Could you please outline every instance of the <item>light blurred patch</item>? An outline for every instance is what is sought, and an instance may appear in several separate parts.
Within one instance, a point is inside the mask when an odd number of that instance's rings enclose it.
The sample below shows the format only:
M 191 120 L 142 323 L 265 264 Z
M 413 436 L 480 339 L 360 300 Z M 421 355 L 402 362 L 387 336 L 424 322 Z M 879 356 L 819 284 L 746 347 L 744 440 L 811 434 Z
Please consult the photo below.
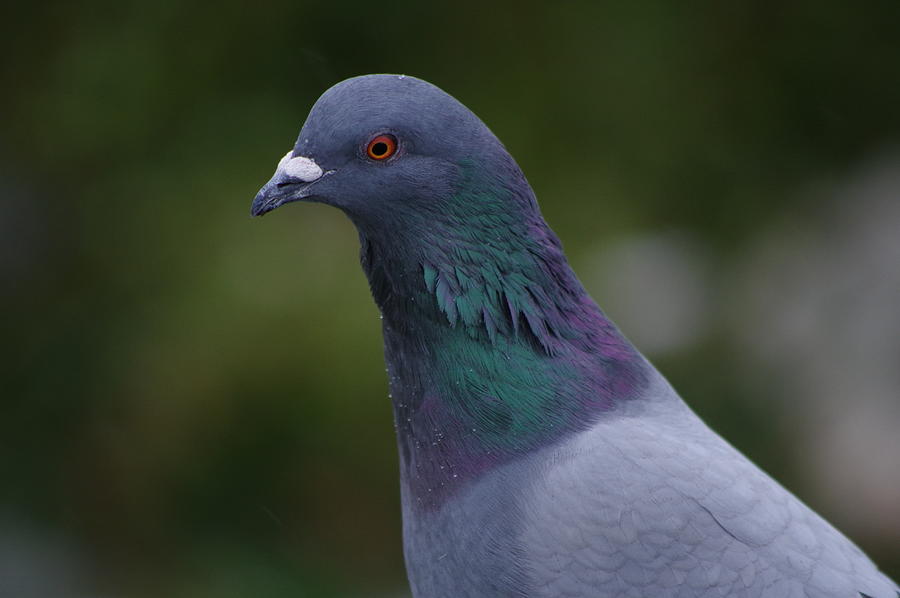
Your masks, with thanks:
M 686 348 L 694 344 L 708 332 L 712 313 L 712 284 L 708 259 L 702 248 L 687 235 L 679 233 L 657 233 L 628 237 L 611 246 L 603 246 L 589 253 L 580 272 L 589 291 L 628 337 L 643 351 L 650 355 L 659 355 Z

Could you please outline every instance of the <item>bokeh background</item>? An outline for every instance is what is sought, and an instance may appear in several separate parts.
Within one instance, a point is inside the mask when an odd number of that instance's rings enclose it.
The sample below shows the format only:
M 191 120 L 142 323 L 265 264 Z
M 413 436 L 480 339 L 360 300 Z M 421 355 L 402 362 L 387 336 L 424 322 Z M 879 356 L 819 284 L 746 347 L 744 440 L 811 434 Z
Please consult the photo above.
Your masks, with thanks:
M 261 220 L 250 220 L 248 203 L 292 143 L 311 104 L 325 88 L 346 77 L 367 72 L 399 72 L 427 78 L 462 100 L 487 122 L 521 163 L 580 276 L 600 303 L 708 422 L 861 545 L 894 579 L 900 578 L 900 86 L 900 5 L 896 2 L 556 2 L 216 2 L 50 2 L 4 4 L 0 26 L 0 282 L 2 286 L 2 396 L 0 410 L 0 597 L 226 597 L 230 596 L 391 597 L 406 595 L 401 549 L 396 454 L 380 344 L 379 319 L 358 266 L 356 233 L 340 212 L 320 205 L 293 206 Z

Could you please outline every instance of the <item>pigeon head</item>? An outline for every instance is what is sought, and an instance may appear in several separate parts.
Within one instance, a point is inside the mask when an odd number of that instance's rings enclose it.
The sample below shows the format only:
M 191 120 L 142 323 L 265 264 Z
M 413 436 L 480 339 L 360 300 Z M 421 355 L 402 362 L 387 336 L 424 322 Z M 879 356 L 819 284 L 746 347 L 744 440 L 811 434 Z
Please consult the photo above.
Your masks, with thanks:
M 405 75 L 366 75 L 345 80 L 328 89 L 313 106 L 292 150 L 283 157 L 270 181 L 256 195 L 250 213 L 260 216 L 290 202 L 305 201 L 326 203 L 342 209 L 356 225 L 361 239 L 363 264 L 374 297 L 387 321 L 399 328 L 412 325 L 409 313 L 468 332 L 468 336 L 494 344 L 501 337 L 520 339 L 547 353 L 574 342 L 589 347 L 595 335 L 609 336 L 610 327 L 569 268 L 558 239 L 542 219 L 535 196 L 517 164 L 485 124 L 459 101 L 430 83 Z M 616 341 L 614 351 L 625 345 Z
M 260 216 L 288 202 L 309 201 L 325 203 L 343 209 L 366 236 L 395 238 L 425 232 L 436 225 L 464 227 L 468 233 L 477 230 L 485 206 L 467 205 L 463 200 L 484 203 L 484 197 L 459 194 L 464 187 L 501 188 L 494 196 L 502 211 L 533 211 L 537 207 L 517 166 L 498 140 L 476 115 L 447 93 L 420 79 L 399 75 L 370 75 L 348 79 L 327 90 L 313 107 L 292 150 L 282 158 L 271 180 L 260 190 L 252 204 L 251 214 Z

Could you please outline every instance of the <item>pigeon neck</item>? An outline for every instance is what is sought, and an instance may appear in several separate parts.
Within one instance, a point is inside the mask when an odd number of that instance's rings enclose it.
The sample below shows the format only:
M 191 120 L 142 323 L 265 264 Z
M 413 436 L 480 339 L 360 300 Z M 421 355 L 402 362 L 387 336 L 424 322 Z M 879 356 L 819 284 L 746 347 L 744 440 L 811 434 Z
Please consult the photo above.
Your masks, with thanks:
M 361 259 L 374 298 L 386 320 L 398 328 L 428 323 L 440 329 L 460 330 L 477 343 L 495 346 L 502 342 L 522 343 L 549 357 L 573 350 L 592 353 L 608 346 L 613 353 L 632 349 L 590 298 L 568 264 L 559 241 L 540 214 L 534 194 L 515 163 L 504 153 L 508 161 L 494 167 L 505 171 L 503 177 L 486 177 L 470 164 L 461 165 L 461 182 L 453 196 L 433 200 L 440 208 L 437 212 L 398 214 L 388 222 L 360 225 Z
M 438 508 L 455 490 L 497 466 L 587 428 L 621 403 L 638 397 L 647 379 L 644 361 L 591 300 L 567 264 L 558 241 L 534 208 L 511 218 L 507 210 L 492 210 L 489 196 L 476 201 L 469 197 L 465 203 L 478 205 L 482 213 L 471 217 L 491 220 L 493 227 L 460 231 L 438 221 L 421 228 L 410 226 L 387 242 L 362 236 L 362 263 L 383 318 L 385 349 L 401 454 L 401 468 L 407 501 L 414 508 Z

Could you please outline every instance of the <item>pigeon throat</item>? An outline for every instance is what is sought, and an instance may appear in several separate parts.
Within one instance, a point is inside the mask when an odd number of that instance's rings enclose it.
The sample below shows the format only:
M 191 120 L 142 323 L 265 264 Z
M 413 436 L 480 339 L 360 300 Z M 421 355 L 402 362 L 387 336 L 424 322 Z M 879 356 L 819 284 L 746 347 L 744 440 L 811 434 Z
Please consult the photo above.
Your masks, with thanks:
M 569 267 L 559 243 L 534 206 L 533 210 L 501 210 L 494 197 L 468 197 L 460 202 L 477 208 L 450 218 L 432 218 L 428 226 L 406 225 L 387 242 L 385 236 L 361 234 L 361 261 L 382 314 L 386 357 L 401 454 L 401 466 L 410 497 L 421 508 L 436 508 L 459 487 L 499 465 L 585 429 L 623 402 L 637 397 L 646 382 L 645 362 L 592 301 Z

